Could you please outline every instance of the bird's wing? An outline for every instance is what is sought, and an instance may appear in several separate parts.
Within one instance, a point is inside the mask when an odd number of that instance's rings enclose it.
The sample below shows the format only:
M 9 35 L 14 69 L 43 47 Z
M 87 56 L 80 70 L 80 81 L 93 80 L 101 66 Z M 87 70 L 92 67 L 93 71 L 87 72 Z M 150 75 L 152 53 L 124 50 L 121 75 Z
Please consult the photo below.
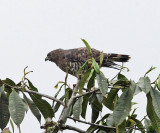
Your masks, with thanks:
M 64 54 L 64 58 L 68 60 L 68 61 L 75 62 L 84 62 L 92 57 L 88 54 L 88 53 L 87 49 L 84 47 L 80 48 L 73 49 L 65 50 Z
M 75 62 L 79 62 L 83 63 L 87 60 L 92 58 L 91 57 L 88 52 L 86 48 L 87 47 L 81 47 L 83 48 L 79 48 L 73 49 L 65 50 L 64 54 L 64 58 L 68 60 L 68 61 Z M 102 66 L 104 67 L 108 67 L 116 69 L 121 69 L 121 66 L 115 63 L 114 64 L 114 60 L 116 62 L 127 62 L 129 59 L 130 58 L 129 55 L 113 54 L 112 53 L 110 54 L 104 53 L 103 56 L 104 56 Z M 98 64 L 100 61 L 100 51 L 92 48 L 92 55 L 95 59 Z

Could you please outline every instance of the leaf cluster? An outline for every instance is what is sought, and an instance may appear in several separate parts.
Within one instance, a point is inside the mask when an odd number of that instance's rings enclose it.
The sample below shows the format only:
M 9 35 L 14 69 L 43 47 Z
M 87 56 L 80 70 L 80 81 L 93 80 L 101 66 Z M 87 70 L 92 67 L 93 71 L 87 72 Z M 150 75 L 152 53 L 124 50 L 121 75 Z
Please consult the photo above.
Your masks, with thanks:
M 156 68 L 151 67 L 144 76 L 139 78 L 138 82 L 129 79 L 121 73 L 121 69 L 118 73 L 113 79 L 109 80 L 103 73 L 100 69 L 103 61 L 103 52 L 101 52 L 100 57 L 100 63 L 98 64 L 92 56 L 92 51 L 89 44 L 83 39 L 82 39 L 92 59 L 87 60 L 84 64 L 79 70 L 77 74 L 79 78 L 78 89 L 77 91 L 73 91 L 75 90 L 67 84 L 67 80 L 68 74 L 66 74 L 65 81 L 59 81 L 55 86 L 57 92 L 54 96 L 52 106 L 42 97 L 46 97 L 45 94 L 39 94 L 38 90 L 26 76 L 31 72 L 24 70 L 24 74 L 22 80 L 17 84 L 12 80 L 8 78 L 4 80 L 0 80 L 0 128 L 4 131 L 6 130 L 11 133 L 6 127 L 9 121 L 12 127 L 12 132 L 14 133 L 14 123 L 18 126 L 20 131 L 20 125 L 29 109 L 40 124 L 41 122 L 41 117 L 45 117 L 47 124 L 47 128 L 45 128 L 47 132 L 52 132 L 56 133 L 59 130 L 64 130 L 63 124 L 62 126 L 60 122 L 53 122 L 52 118 L 56 116 L 57 111 L 60 111 L 60 106 L 63 106 L 62 114 L 63 116 L 65 108 L 68 108 L 67 117 L 70 119 L 90 125 L 88 129 L 84 132 L 91 133 L 116 133 L 131 133 L 138 130 L 143 133 L 148 132 L 160 132 L 160 77 L 159 75 L 153 83 L 147 75 L 147 74 Z M 143 119 L 140 120 L 137 116 L 136 112 L 136 108 L 133 108 L 135 103 L 133 101 L 133 97 L 140 93 L 145 93 L 147 100 L 146 114 Z M 86 114 L 91 115 L 91 120 L 88 122 L 80 120 L 82 119 L 86 119 Z M 103 117 L 101 114 L 104 108 L 110 109 L 111 113 L 105 112 L 105 115 Z M 63 88 L 65 93 L 58 98 Z M 74 99 L 73 103 L 68 107 L 70 100 Z M 91 108 L 91 113 L 87 112 L 89 107 Z M 97 82 L 98 87 L 94 87 Z M 77 131 L 79 130 L 75 128 L 71 128 Z M 65 120 L 64 124 L 67 122 Z

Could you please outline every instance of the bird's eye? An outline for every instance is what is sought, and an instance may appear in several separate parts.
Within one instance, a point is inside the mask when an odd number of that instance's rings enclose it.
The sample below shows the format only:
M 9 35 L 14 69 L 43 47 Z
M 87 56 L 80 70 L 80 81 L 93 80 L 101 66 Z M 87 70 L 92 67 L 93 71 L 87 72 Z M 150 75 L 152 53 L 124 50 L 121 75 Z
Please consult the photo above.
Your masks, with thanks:
M 52 55 L 50 53 L 46 56 L 50 57 Z

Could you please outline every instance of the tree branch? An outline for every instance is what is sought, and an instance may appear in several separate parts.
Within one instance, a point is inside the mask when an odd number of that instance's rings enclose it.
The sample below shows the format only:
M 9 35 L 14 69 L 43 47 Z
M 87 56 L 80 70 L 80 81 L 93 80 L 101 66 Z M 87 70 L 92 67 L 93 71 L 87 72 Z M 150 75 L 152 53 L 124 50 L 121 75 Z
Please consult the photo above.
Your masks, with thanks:
M 78 98 L 89 94 L 94 93 L 101 90 L 97 89 L 99 88 L 94 88 L 96 89 L 88 92 L 84 92 L 84 93 L 80 95 L 74 96 L 74 98 Z M 122 89 L 120 88 L 115 88 L 108 86 L 108 88 L 115 89 Z M 95 94 L 101 94 L 101 92 L 97 93 Z M 86 88 L 83 89 L 88 90 Z M 107 94 L 107 93 L 106 92 L 106 94 Z
M 78 131 L 76 132 L 82 133 L 86 133 L 86 131 L 80 129 L 69 125 L 62 125 L 62 129 L 66 130 L 66 129 L 71 130 Z
M 1 80 L 1 82 L 7 86 L 11 87 L 12 88 L 22 92 L 27 92 L 31 94 L 35 94 L 39 95 L 43 97 L 45 97 L 52 100 L 57 102 L 64 106 L 65 106 L 64 102 L 54 97 L 44 94 L 42 94 L 42 93 L 31 90 L 25 88 L 25 90 L 23 91 L 21 90 L 24 88 L 16 86 L 12 86 L 6 83 Z
M 94 90 L 89 92 L 86 92 L 80 95 L 74 96 L 75 99 L 89 94 L 99 91 L 99 89 Z
M 76 93 L 77 95 L 78 87 L 80 80 L 78 79 L 77 83 L 73 88 L 73 92 L 70 99 L 69 100 L 66 106 L 64 106 L 62 113 L 58 121 L 60 124 L 65 124 L 67 117 L 69 113 L 70 109 L 71 108 L 73 103 L 75 99 Z
M 116 127 L 114 127 L 102 125 L 97 124 L 93 123 L 80 120 L 72 117 L 68 116 L 68 118 L 73 120 L 76 121 L 86 124 L 99 127 L 104 128 L 112 129 L 116 129 Z M 126 129 L 131 129 L 140 130 L 145 128 L 138 128 L 130 127 L 126 127 Z
M 116 129 L 115 127 L 108 126 L 96 124 L 94 123 L 83 121 L 72 117 L 68 116 L 68 118 L 73 120 L 76 121 L 86 124 L 94 126 L 102 127 L 103 128 Z
M 64 102 L 54 97 L 44 94 L 43 94 L 39 92 L 34 91 L 27 89 L 25 89 L 24 92 L 28 92 L 28 93 L 40 95 L 40 96 L 45 97 L 52 100 L 57 102 L 64 106 L 65 106 Z

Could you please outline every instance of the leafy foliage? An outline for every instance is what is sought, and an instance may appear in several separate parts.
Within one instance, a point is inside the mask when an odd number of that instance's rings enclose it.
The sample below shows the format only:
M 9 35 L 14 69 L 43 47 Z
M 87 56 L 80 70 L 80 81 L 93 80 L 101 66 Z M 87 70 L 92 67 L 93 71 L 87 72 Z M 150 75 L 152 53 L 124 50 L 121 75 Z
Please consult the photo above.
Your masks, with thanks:
M 83 97 L 81 97 L 74 103 L 73 110 L 73 114 L 74 118 L 79 119 L 79 117 L 82 111 L 82 109 Z
M 8 99 L 6 95 L 3 93 L 2 93 L 0 97 L 0 128 L 3 129 L 4 129 L 9 121 L 10 117 L 9 108 L 8 110 L 8 106 L 9 102 L 8 104 Z
M 121 95 L 116 104 L 115 108 L 113 112 L 113 116 L 114 120 L 116 126 L 119 126 L 125 119 L 129 114 L 129 113 L 131 109 L 131 103 L 132 97 L 133 95 L 131 90 L 129 89 L 127 90 Z
M 67 84 L 67 80 L 68 74 L 66 76 L 65 81 L 59 81 L 55 86 L 57 93 L 52 97 L 38 92 L 38 88 L 36 88 L 30 80 L 26 76 L 32 71 L 26 72 L 26 67 L 24 70 L 24 74 L 22 80 L 17 84 L 12 80 L 8 78 L 4 80 L 0 80 L 0 127 L 3 131 L 11 132 L 6 127 L 9 122 L 9 120 L 12 127 L 12 131 L 14 132 L 14 124 L 16 124 L 20 130 L 20 125 L 25 117 L 25 113 L 29 109 L 40 124 L 42 116 L 46 121 L 44 128 L 47 132 L 51 132 L 56 133 L 60 130 L 64 130 L 68 127 L 63 127 L 65 124 L 68 118 L 90 125 L 90 127 L 85 131 L 88 133 L 96 132 L 94 133 L 123 133 L 124 131 L 128 133 L 132 133 L 138 130 L 143 133 L 148 132 L 160 132 L 160 78 L 159 74 L 154 82 L 151 82 L 150 78 L 146 76 L 156 67 L 151 67 L 145 74 L 143 77 L 140 77 L 138 83 L 133 80 L 129 80 L 125 75 L 123 75 L 121 69 L 118 73 L 112 80 L 107 79 L 101 70 L 100 70 L 103 59 L 103 52 L 100 53 L 100 61 L 98 64 L 92 56 L 92 52 L 90 46 L 86 40 L 82 39 L 87 48 L 89 54 L 91 58 L 87 60 L 79 70 L 77 76 L 80 80 L 77 85 L 72 88 Z M 135 103 L 132 100 L 134 96 L 143 92 L 146 94 L 147 102 L 146 112 L 147 114 L 142 120 L 137 117 L 136 111 L 133 107 Z M 57 118 L 58 111 L 62 111 L 60 116 L 57 122 L 52 121 L 53 116 Z M 91 115 L 91 119 L 90 122 L 82 121 L 81 118 L 86 119 L 87 114 Z M 110 109 L 111 113 L 107 112 L 102 116 L 102 112 L 104 108 Z M 50 99 L 54 102 L 52 105 L 46 100 L 43 97 Z M 66 118 L 62 121 L 61 120 L 64 116 L 64 114 Z M 88 112 L 88 108 L 90 108 L 92 112 Z M 30 95 L 26 95 L 27 92 Z M 64 87 L 63 93 L 62 91 Z M 77 88 L 76 90 L 73 88 Z
M 17 92 L 14 90 L 13 90 L 9 97 L 9 110 L 11 117 L 16 125 L 19 126 L 23 120 L 24 119 L 25 111 L 25 106 L 22 100 L 19 96 Z

